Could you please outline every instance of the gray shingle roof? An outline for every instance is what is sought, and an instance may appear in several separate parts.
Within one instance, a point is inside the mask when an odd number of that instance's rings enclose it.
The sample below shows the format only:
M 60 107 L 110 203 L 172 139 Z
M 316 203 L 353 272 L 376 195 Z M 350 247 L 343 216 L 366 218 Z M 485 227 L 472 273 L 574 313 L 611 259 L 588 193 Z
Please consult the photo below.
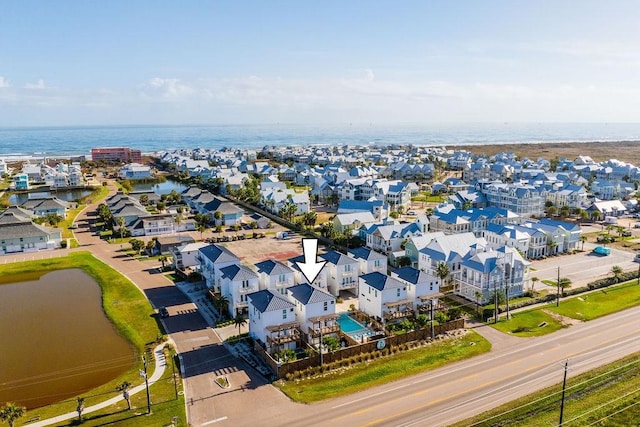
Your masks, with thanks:
M 240 259 L 234 254 L 226 248 L 222 246 L 213 244 L 207 246 L 200 249 L 200 253 L 205 257 L 215 263 L 230 262 L 235 262 L 239 263 Z

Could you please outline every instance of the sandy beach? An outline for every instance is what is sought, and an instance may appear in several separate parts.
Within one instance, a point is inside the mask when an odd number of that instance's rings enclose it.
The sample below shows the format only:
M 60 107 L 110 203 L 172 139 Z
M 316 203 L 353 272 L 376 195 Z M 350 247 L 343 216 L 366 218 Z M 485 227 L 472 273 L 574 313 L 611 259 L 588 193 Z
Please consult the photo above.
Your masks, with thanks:
M 483 154 L 492 155 L 501 152 L 513 152 L 520 157 L 527 157 L 531 159 L 536 159 L 542 157 L 547 159 L 560 158 L 564 157 L 570 159 L 574 159 L 580 155 L 585 155 L 589 156 L 596 161 L 605 161 L 613 158 L 630 163 L 634 165 L 640 165 L 640 141 L 623 141 L 619 142 L 590 142 L 556 143 L 514 144 L 486 145 L 482 145 L 446 147 L 450 149 L 464 149 L 476 154 Z

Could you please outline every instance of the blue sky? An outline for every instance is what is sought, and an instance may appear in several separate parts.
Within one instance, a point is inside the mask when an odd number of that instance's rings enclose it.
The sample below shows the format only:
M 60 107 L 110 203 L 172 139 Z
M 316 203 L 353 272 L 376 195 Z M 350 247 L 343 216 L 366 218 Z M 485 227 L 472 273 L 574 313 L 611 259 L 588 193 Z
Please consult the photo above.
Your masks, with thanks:
M 640 109 L 640 29 L 636 2 L 558 1 L 218 1 L 62 1 L 5 1 L 0 14 L 0 126 L 124 124 L 354 123 L 513 122 L 637 122 Z

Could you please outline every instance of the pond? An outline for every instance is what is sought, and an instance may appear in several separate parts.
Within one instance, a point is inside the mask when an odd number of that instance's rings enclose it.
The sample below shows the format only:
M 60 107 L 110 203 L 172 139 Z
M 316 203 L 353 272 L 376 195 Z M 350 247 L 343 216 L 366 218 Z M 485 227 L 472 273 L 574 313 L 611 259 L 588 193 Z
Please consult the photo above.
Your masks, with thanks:
M 80 269 L 69 269 L 47 273 L 40 276 L 29 274 L 3 277 L 0 286 L 0 340 L 2 347 L 0 354 L 0 402 L 13 401 L 30 408 L 34 408 L 75 397 L 115 378 L 130 369 L 137 361 L 134 349 L 116 330 L 103 311 L 100 288 L 93 278 Z
M 9 198 L 9 203 L 13 205 L 20 205 L 24 203 L 29 199 L 45 198 L 54 196 L 61 200 L 70 201 L 78 200 L 91 194 L 92 190 L 76 189 L 75 190 L 55 191 L 57 192 L 45 191 L 41 191 L 28 193 L 12 194 Z
M 179 182 L 170 180 L 165 181 L 160 183 L 142 183 L 134 184 L 133 187 L 134 191 L 138 192 L 141 191 L 152 191 L 158 195 L 167 194 L 174 190 L 180 193 L 189 187 L 184 185 Z

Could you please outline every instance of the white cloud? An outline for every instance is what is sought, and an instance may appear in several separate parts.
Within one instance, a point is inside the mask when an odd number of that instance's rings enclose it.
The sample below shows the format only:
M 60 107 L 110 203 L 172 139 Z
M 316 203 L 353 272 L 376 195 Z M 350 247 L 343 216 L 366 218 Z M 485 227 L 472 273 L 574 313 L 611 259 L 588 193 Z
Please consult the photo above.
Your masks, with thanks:
M 10 87 L 10 85 L 8 81 L 2 76 L 0 76 L 0 88 L 6 88 Z
M 36 83 L 26 83 L 24 87 L 26 89 L 45 89 L 46 87 L 45 83 L 43 79 L 39 79 Z
M 148 96 L 155 96 L 159 95 L 165 98 L 173 98 L 191 95 L 194 91 L 191 87 L 185 84 L 181 83 L 180 79 L 172 78 L 166 78 L 154 77 L 148 81 L 145 85 L 142 86 L 142 93 Z

